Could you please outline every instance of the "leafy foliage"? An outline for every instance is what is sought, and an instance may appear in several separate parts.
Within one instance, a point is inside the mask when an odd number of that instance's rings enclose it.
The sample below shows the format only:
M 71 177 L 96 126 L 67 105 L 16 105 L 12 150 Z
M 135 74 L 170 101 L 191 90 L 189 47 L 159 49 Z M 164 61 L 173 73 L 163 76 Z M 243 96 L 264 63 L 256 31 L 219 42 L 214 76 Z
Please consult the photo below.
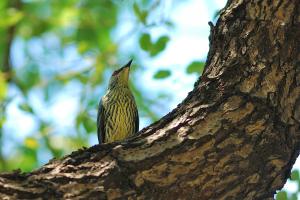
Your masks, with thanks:
M 196 61 L 192 62 L 192 63 L 188 65 L 186 72 L 189 74 L 196 73 L 201 74 L 204 68 L 205 64 L 204 62 L 199 61 Z
M 96 114 L 99 99 L 106 88 L 107 78 L 114 68 L 122 65 L 122 57 L 137 57 L 137 52 L 144 51 L 151 57 L 155 57 L 165 50 L 170 39 L 166 33 L 154 38 L 150 35 L 152 28 L 172 26 L 172 22 L 166 18 L 158 19 L 153 13 L 160 12 L 163 3 L 139 0 L 134 3 L 114 1 L 80 1 L 68 0 L 40 1 L 2 0 L 0 4 L 0 18 L 5 20 L 0 20 L 0 145 L 0 170 L 10 170 L 18 168 L 27 171 L 31 170 L 46 162 L 53 157 L 58 157 L 84 146 L 89 146 L 91 141 L 96 135 Z M 141 116 L 149 122 L 159 119 L 160 113 L 155 112 L 150 108 L 155 106 L 157 102 L 144 95 L 144 89 L 136 80 L 132 85 Z M 125 15 L 129 18 L 133 28 L 134 36 L 125 32 L 117 40 L 114 32 L 118 32 L 124 21 L 121 17 Z M 123 40 L 134 40 L 137 45 L 126 51 L 119 49 Z M 159 79 L 170 77 L 172 72 L 166 70 L 159 70 L 153 77 Z M 133 67 L 132 77 L 136 72 L 145 69 Z M 143 63 L 136 59 L 134 65 L 143 66 Z M 68 124 L 62 116 L 70 118 Z M 24 117 L 30 121 L 23 122 Z M 157 97 L 165 96 L 157 93 Z M 12 130 L 12 120 L 15 125 Z M 131 11 L 126 14 L 126 9 Z M 72 104 L 73 108 L 67 108 Z M 24 116 L 21 120 L 18 116 Z M 156 24 L 157 19 L 160 23 Z
M 159 37 L 155 42 L 152 42 L 151 37 L 152 36 L 148 33 L 143 33 L 145 34 L 142 34 L 139 41 L 140 45 L 141 48 L 146 51 L 153 57 L 157 55 L 162 52 L 166 48 L 167 44 L 169 41 L 170 40 L 168 36 L 164 35 Z
M 277 200 L 287 200 L 288 199 L 287 194 L 285 191 L 282 191 L 278 192 L 278 193 L 276 197 Z
M 140 39 L 139 43 L 140 41 L 140 45 L 142 49 L 146 51 L 150 51 L 150 50 L 152 46 L 151 37 L 149 33 L 145 33 L 141 35 Z
M 0 101 L 4 100 L 7 94 L 7 85 L 5 80 L 4 75 L 3 73 L 0 73 Z
M 292 171 L 289 181 L 292 184 L 296 184 L 297 188 L 297 190 L 293 192 L 289 192 L 284 189 L 276 194 L 276 200 L 297 200 L 298 198 L 299 193 L 300 189 L 300 180 L 299 169 L 298 171 L 297 169 Z
M 133 8 L 134 12 L 136 16 L 139 20 L 141 22 L 145 25 L 147 24 L 146 19 L 147 21 L 148 11 L 146 10 L 141 10 L 137 3 L 134 3 Z
M 159 70 L 159 72 L 158 70 L 154 76 L 155 79 L 163 79 L 169 77 L 171 74 L 172 73 L 168 70 Z

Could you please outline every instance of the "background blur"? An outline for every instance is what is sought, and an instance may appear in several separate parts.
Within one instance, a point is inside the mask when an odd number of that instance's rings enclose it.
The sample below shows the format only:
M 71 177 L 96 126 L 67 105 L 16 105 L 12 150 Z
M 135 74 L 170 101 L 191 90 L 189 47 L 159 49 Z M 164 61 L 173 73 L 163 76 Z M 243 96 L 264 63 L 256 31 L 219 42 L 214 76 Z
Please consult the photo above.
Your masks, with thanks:
M 47 163 L 49 159 L 60 157 L 84 146 L 88 147 L 97 143 L 96 124 L 97 104 L 106 89 L 109 78 L 113 70 L 118 68 L 134 58 L 131 74 L 131 86 L 138 104 L 140 116 L 140 128 L 144 127 L 155 121 L 170 111 L 185 98 L 202 71 L 208 50 L 208 42 L 209 30 L 208 21 L 216 21 L 218 11 L 225 6 L 226 0 L 110 0 L 102 1 L 80 0 L 0 0 L 0 167 L 0 171 L 7 171 L 19 168 L 25 171 L 29 171 Z M 289 193 L 282 191 L 277 195 L 276 199 L 297 199 L 299 187 L 299 170 L 294 170 L 292 174 L 292 181 L 287 182 L 285 189 Z M 300 162 L 295 165 L 300 166 Z

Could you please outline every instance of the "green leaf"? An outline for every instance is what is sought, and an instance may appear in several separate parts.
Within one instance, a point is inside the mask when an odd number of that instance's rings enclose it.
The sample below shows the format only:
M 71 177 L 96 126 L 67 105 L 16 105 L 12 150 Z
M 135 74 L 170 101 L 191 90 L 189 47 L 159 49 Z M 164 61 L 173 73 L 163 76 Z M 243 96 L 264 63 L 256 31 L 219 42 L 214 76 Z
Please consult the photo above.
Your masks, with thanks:
M 94 108 L 98 108 L 99 98 L 99 96 L 93 96 L 92 98 L 88 99 L 87 106 L 87 108 L 94 109 Z
M 297 170 L 293 170 L 291 174 L 291 179 L 292 181 L 296 181 L 299 180 L 299 171 Z
M 155 56 L 161 52 L 166 48 L 166 46 L 170 39 L 168 36 L 164 35 L 165 36 L 161 36 L 156 42 L 153 46 L 151 50 L 151 51 L 150 55 L 153 56 Z
M 136 15 L 140 22 L 141 22 L 146 25 L 147 15 L 148 17 L 148 12 L 146 11 L 141 10 L 137 4 L 138 3 L 134 3 L 133 8 L 135 16 Z
M 83 126 L 87 133 L 90 133 L 96 130 L 96 125 L 95 121 L 94 121 L 86 114 L 84 118 L 83 119 L 82 124 L 83 122 Z
M 73 7 L 66 7 L 62 9 L 58 16 L 55 17 L 57 18 L 54 18 L 55 25 L 59 26 L 66 27 L 73 25 L 77 22 L 79 11 L 75 6 Z
M 190 64 L 188 66 L 186 70 L 187 73 L 189 74 L 196 73 L 201 74 L 204 68 L 205 64 L 205 62 L 197 61 L 195 61 Z
M 78 41 L 78 49 L 79 53 L 83 54 L 83 53 L 87 52 L 90 48 L 90 44 L 88 42 L 84 41 L 80 41 L 79 43 Z M 81 32 L 80 32 L 81 34 L 83 33 Z
M 37 149 L 28 148 L 27 146 L 23 145 L 22 145 L 18 147 L 17 152 L 18 155 L 22 155 L 21 157 L 17 156 L 12 156 L 17 158 L 18 159 L 14 161 L 18 163 L 17 164 L 22 170 L 23 171 L 29 171 L 33 168 L 37 167 L 38 164 Z
M 155 43 L 152 43 L 151 39 L 151 35 L 147 33 L 145 33 L 141 35 L 139 42 L 142 49 L 149 52 L 152 57 L 157 55 L 165 49 L 168 42 L 169 42 L 170 38 L 166 35 L 159 37 Z
M 16 71 L 17 80 L 23 90 L 27 91 L 31 89 L 31 88 L 35 86 L 40 82 L 41 78 L 39 68 L 39 66 L 33 63 L 32 63 L 30 64 L 29 64 L 19 70 Z
M 0 72 L 0 101 L 1 101 L 6 98 L 7 94 L 7 84 L 3 73 Z
M 19 108 L 24 111 L 28 113 L 34 114 L 34 112 L 31 106 L 27 103 L 23 103 L 19 105 Z
M 276 196 L 276 200 L 287 200 L 287 193 L 285 191 L 281 191 L 279 192 L 278 192 Z
M 171 73 L 169 70 L 159 70 L 154 76 L 155 79 L 163 79 L 168 77 L 172 74 Z
M 0 115 L 0 130 L 2 128 L 6 120 L 5 116 Z
M 145 33 L 141 35 L 139 42 L 141 48 L 146 51 L 149 51 L 151 48 L 152 47 L 151 38 L 150 34 L 146 33 Z
M 293 193 L 290 197 L 289 200 L 298 200 L 298 198 L 297 193 Z
M 76 127 L 78 130 L 81 126 L 82 125 L 86 132 L 89 133 L 94 132 L 96 129 L 96 122 L 87 114 L 89 113 L 83 112 L 82 112 L 78 114 L 76 118 Z
M 31 137 L 26 137 L 28 138 L 25 138 L 24 142 L 24 146 L 30 149 L 37 149 L 39 147 L 39 143 L 38 142 L 35 138 Z
M 24 14 L 20 11 L 14 8 L 9 8 L 5 10 L 6 12 L 1 13 L 0 17 L 6 20 L 0 20 L 0 28 L 5 28 L 9 26 L 12 26 L 16 24 L 23 18 Z
M 80 112 L 76 117 L 76 120 L 75 125 L 77 130 L 78 130 L 84 119 L 84 113 Z
M 164 35 L 165 36 L 161 36 L 157 41 L 155 45 L 158 49 L 163 50 L 166 46 L 166 45 L 170 39 L 168 36 Z

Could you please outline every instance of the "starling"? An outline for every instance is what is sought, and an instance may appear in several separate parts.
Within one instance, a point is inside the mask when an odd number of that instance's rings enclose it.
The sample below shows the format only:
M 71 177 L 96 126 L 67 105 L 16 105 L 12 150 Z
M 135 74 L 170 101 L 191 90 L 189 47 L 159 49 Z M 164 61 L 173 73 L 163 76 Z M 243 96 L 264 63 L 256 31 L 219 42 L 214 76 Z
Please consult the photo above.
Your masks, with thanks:
M 138 112 L 135 100 L 128 83 L 130 67 L 132 60 L 130 60 L 126 65 L 115 71 L 113 73 L 110 79 L 108 88 L 106 93 L 101 99 L 99 103 L 98 113 L 97 118 L 97 131 L 99 144 L 104 143 L 108 143 L 123 140 L 137 133 L 139 129 L 139 119 Z

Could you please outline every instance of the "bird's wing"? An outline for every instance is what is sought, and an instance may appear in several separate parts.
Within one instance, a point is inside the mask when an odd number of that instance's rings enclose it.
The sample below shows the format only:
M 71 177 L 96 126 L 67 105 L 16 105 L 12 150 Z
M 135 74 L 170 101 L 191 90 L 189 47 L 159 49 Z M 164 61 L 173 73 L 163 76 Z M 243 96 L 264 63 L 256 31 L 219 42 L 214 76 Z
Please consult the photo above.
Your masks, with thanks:
M 103 105 L 102 100 L 100 100 L 98 108 L 97 121 L 97 133 L 99 144 L 104 143 L 105 137 L 105 128 L 104 130 L 105 124 L 104 125 L 105 117 L 104 109 Z
M 138 111 L 136 108 L 136 113 L 135 126 L 135 132 L 136 134 L 139 130 L 139 116 Z

